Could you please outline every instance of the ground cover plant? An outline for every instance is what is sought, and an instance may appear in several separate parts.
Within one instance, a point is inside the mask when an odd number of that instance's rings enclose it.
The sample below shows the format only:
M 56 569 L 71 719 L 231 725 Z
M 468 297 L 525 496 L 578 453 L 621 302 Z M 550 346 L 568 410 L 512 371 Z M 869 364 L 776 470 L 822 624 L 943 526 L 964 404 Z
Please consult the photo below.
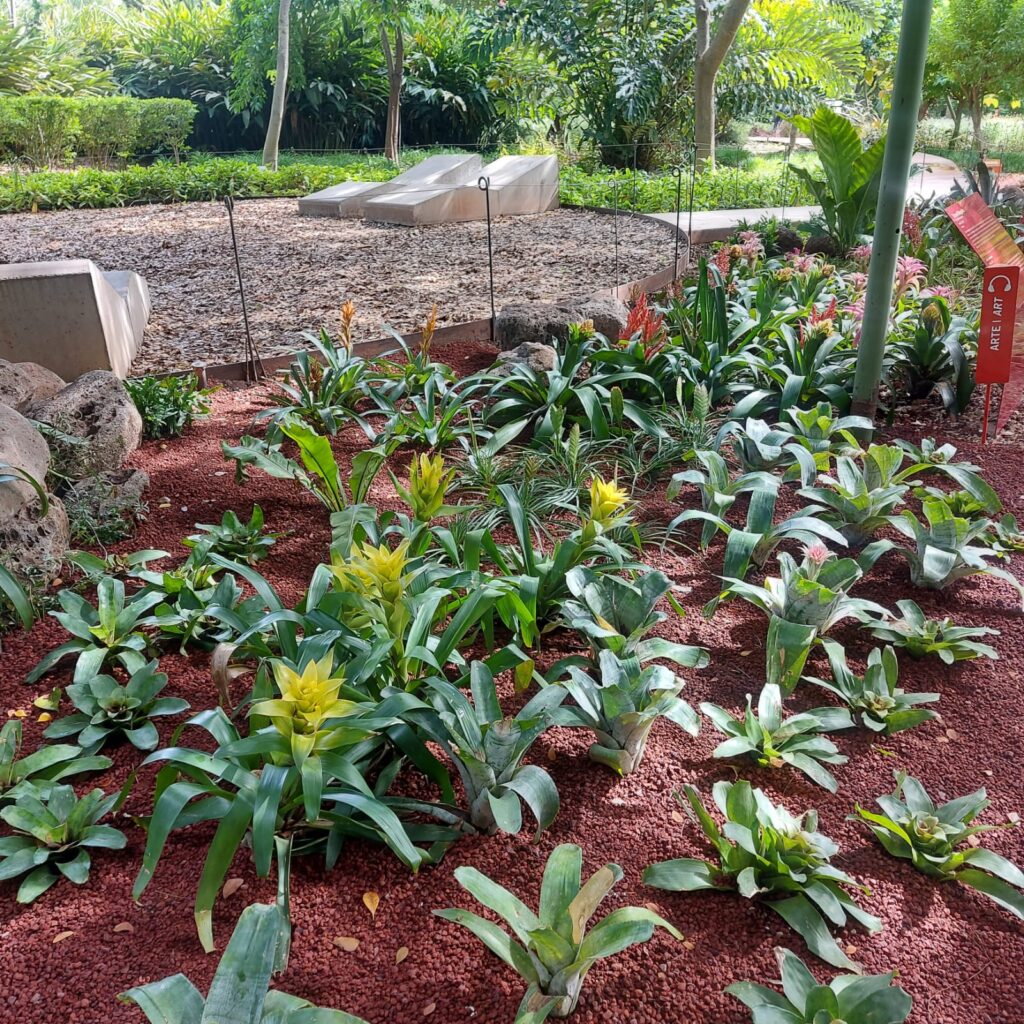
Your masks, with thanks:
M 828 395 L 855 359 L 857 260 L 789 252 L 769 258 L 759 237 L 724 246 L 673 292 L 635 305 L 627 339 L 605 338 L 579 324 L 551 370 L 498 377 L 488 345 L 406 348 L 369 360 L 337 329 L 284 382 L 209 396 L 216 415 L 136 455 L 170 506 L 112 551 L 76 553 L 56 588 L 55 615 L 6 637 L 1 686 L 12 718 L 2 732 L 3 804 L 60 827 L 64 786 L 124 796 L 110 818 L 128 842 L 95 858 L 87 882 L 54 886 L 22 911 L 34 926 L 0 956 L 6 971 L 33 955 L 45 977 L 69 986 L 76 963 L 105 959 L 95 996 L 117 1024 L 162 1011 L 182 980 L 155 991 L 171 943 L 194 980 L 214 974 L 200 952 L 224 940 L 246 903 L 263 904 L 274 948 L 246 953 L 251 1016 L 324 1019 L 317 1007 L 341 1003 L 371 1020 L 512 1018 L 521 996 L 490 971 L 474 935 L 523 977 L 522 1022 L 570 1012 L 589 1024 L 627 1004 L 637 1021 L 738 1014 L 728 983 L 744 978 L 754 1020 L 782 1008 L 794 1019 L 846 1012 L 858 992 L 900 1020 L 910 1007 L 885 972 L 816 986 L 788 960 L 789 991 L 770 996 L 772 925 L 782 928 L 810 970 L 894 970 L 919 1007 L 939 995 L 954 1016 L 1002 1012 L 987 979 L 953 978 L 941 966 L 979 953 L 1009 976 L 1021 951 L 1016 919 L 957 885 L 910 913 L 919 885 L 869 832 L 839 823 L 874 799 L 891 767 L 916 773 L 932 791 L 970 792 L 988 770 L 989 822 L 1010 824 L 1022 791 L 1000 760 L 1015 742 L 1013 716 L 988 715 L 989 701 L 1011 699 L 1017 622 L 1002 581 L 976 572 L 937 590 L 913 585 L 894 522 L 938 504 L 969 527 L 1018 507 L 1024 483 L 1014 462 L 973 445 L 963 427 L 940 421 L 941 396 L 914 397 L 897 373 L 884 388 L 894 421 L 870 442 Z M 1017 901 L 1018 830 L 989 833 L 990 860 L 970 819 L 918 835 L 949 876 Z M 86 918 L 104 941 L 54 944 L 55 912 Z M 971 534 L 985 565 L 1020 572 L 1009 523 L 999 550 Z M 930 277 L 909 267 L 900 302 L 917 317 Z M 463 881 L 488 911 L 443 912 L 474 934 L 429 915 L 455 904 Z M 150 960 L 120 937 L 160 914 Z M 37 1024 L 26 995 L 0 978 L 0 996 Z M 23 862 L 36 857 L 37 836 L 9 822 Z M 45 847 L 55 868 L 76 856 L 70 831 L 66 847 Z M 610 865 L 584 883 L 582 860 Z M 686 786 L 683 813 L 672 811 L 671 791 Z M 659 964 L 684 963 L 687 987 Z M 140 993 L 131 1007 L 112 1003 L 120 991 Z M 607 895 L 611 913 L 598 923 L 593 909 Z M 183 1003 L 202 1021 L 198 989 Z M 895 318 L 890 349 L 910 326 Z M 977 927 L 947 928 L 956 914 Z M 0 890 L 12 907 L 18 882 Z

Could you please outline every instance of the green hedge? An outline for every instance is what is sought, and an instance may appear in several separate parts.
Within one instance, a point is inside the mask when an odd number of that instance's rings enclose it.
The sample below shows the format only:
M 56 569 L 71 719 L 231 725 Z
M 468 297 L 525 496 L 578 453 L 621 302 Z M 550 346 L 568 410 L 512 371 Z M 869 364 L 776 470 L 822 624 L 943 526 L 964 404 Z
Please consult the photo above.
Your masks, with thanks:
M 0 176 L 0 212 L 79 208 L 103 208 L 148 203 L 217 200 L 230 193 L 243 198 L 263 196 L 301 196 L 344 180 L 383 181 L 394 175 L 394 169 L 376 160 L 351 161 L 344 166 L 303 163 L 284 164 L 277 172 L 262 168 L 250 160 L 214 158 L 179 164 L 163 160 L 146 167 L 133 166 L 120 171 L 85 170 Z M 586 174 L 574 168 L 564 168 L 561 175 L 561 198 L 564 203 L 613 207 L 617 190 L 619 208 L 651 212 L 673 210 L 676 198 L 676 176 L 637 174 L 635 184 L 630 172 Z M 795 176 L 773 171 L 752 171 L 723 167 L 697 176 L 694 186 L 694 207 L 699 210 L 781 205 L 785 182 L 787 206 L 811 201 Z M 683 207 L 687 202 L 689 179 L 683 178 Z
M 179 99 L 141 99 L 121 96 L 71 97 L 36 95 L 0 96 L 0 155 L 7 159 L 24 160 L 38 168 L 51 168 L 70 163 L 78 156 L 96 165 L 107 166 L 114 157 L 126 158 L 154 153 L 169 153 L 178 159 L 191 132 L 197 109 L 190 101 Z

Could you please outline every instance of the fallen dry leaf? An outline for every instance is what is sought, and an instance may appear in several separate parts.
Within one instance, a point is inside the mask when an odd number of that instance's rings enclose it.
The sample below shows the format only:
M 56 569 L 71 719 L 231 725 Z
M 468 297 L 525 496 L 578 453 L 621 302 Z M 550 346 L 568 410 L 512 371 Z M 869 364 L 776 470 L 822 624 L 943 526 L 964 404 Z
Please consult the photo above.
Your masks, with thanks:
M 1016 812 L 1009 812 L 1007 815 L 1007 820 L 1014 824 L 1018 824 L 1020 821 L 1020 815 Z
M 349 936 L 336 936 L 333 940 L 333 944 L 337 947 L 347 952 L 353 952 L 359 947 L 360 943 L 357 938 Z
M 241 888 L 243 884 L 243 880 L 240 878 L 231 878 L 226 881 L 222 890 L 222 897 L 227 898 L 231 896 Z
M 378 893 L 372 890 L 364 893 L 362 899 L 363 903 L 371 914 L 374 919 L 380 902 L 380 897 Z
M 958 734 L 955 729 L 951 728 L 947 728 L 945 731 L 945 735 L 952 740 L 958 738 Z
M 408 947 L 402 946 L 396 951 L 395 958 L 395 963 L 396 965 L 401 963 L 408 957 L 409 953 Z
M 116 933 L 134 933 L 134 927 L 129 921 L 123 921 L 114 926 L 113 931 Z
M 552 746 L 547 747 L 547 759 L 552 762 L 556 760 L 557 756 L 557 750 Z
M 679 823 L 684 823 L 684 817 L 682 813 L 677 810 L 673 809 L 671 813 L 671 817 L 674 822 Z
M 436 1002 L 430 1002 L 423 1007 L 422 1014 L 424 1016 L 429 1016 L 435 1011 L 436 1007 Z
M 61 942 L 74 935 L 75 931 L 63 931 L 55 935 L 51 941 L 55 944 Z
M 695 948 L 695 944 L 689 940 L 684 940 L 682 944 L 687 951 L 691 951 Z

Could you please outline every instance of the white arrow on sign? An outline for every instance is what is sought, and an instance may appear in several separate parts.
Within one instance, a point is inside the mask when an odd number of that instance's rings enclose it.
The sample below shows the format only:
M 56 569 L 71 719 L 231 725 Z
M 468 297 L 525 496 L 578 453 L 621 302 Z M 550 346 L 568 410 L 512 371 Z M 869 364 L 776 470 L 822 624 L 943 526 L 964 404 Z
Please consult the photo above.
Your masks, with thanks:
M 1003 293 L 1008 292 L 1014 288 L 1011 279 L 1006 274 L 1000 274 L 992 277 L 989 282 L 987 291 L 991 293 L 996 291 L 995 285 L 998 280 L 1006 283 L 1002 288 Z

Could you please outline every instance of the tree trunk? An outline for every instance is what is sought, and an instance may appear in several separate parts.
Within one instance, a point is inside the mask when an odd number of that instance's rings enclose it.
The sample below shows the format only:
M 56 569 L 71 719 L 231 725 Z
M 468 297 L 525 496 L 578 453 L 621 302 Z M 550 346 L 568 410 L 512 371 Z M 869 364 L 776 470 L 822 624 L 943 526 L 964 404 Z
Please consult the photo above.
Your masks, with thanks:
M 380 30 L 389 88 L 387 116 L 384 145 L 384 156 L 397 165 L 400 158 L 400 127 L 401 97 L 404 81 L 404 41 L 401 24 L 396 21 L 395 28 L 395 43 L 393 51 L 388 38 L 386 25 L 382 24 Z
M 288 82 L 290 37 L 290 10 L 291 0 L 279 0 L 276 70 L 270 113 L 262 161 L 264 166 L 277 170 L 278 164 L 279 144 L 287 94 Z
M 981 155 L 983 152 L 982 125 L 983 106 L 982 97 L 979 91 L 975 91 L 970 98 L 970 110 L 972 123 L 973 139 L 973 146 Z
M 728 0 L 720 16 L 715 32 L 711 34 L 708 0 L 694 0 L 696 19 L 696 54 L 694 74 L 694 115 L 695 159 L 699 170 L 706 166 L 714 167 L 715 147 L 715 84 L 717 75 L 752 0 Z
M 955 148 L 960 136 L 961 131 L 964 108 L 962 100 L 958 100 L 953 111 L 953 130 L 950 142 L 951 148 Z

